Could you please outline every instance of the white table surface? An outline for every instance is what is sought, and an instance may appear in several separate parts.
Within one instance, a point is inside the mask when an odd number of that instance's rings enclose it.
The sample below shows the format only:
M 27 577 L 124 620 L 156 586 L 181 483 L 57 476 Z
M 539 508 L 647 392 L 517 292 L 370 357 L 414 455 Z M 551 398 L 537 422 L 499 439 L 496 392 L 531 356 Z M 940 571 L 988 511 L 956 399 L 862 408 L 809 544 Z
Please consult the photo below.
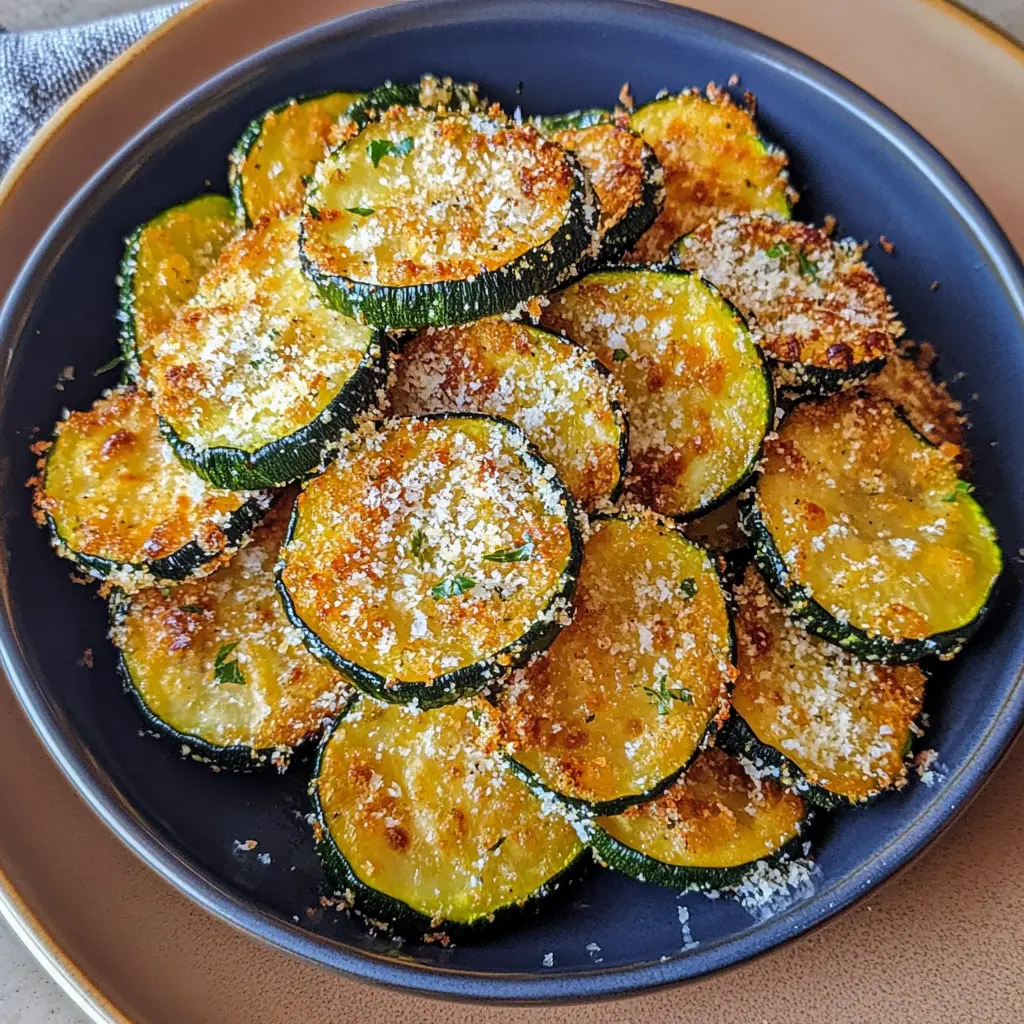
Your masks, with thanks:
M 0 1024 L 89 1024 L 88 1020 L 49 977 L 5 925 L 0 920 Z M 152 0 L 0 0 L 0 25 L 10 30 L 33 29 L 81 22 L 119 12 L 142 9 L 154 5 Z M 967 0 L 966 5 L 984 15 L 1020 39 L 1024 39 L 1024 0 Z

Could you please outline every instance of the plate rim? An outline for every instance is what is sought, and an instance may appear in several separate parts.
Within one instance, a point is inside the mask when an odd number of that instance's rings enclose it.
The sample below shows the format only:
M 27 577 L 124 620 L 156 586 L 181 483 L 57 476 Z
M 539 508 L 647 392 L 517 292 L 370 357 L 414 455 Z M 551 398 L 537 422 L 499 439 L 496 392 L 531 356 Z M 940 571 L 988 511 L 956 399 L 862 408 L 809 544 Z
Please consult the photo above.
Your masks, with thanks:
M 10 620 L 11 598 L 4 573 L 0 661 L 16 697 L 50 755 L 81 798 L 136 856 L 194 902 L 259 941 L 350 976 L 414 993 L 475 1000 L 531 1002 L 623 995 L 705 976 L 741 963 L 826 923 L 923 853 L 954 821 L 994 771 L 1021 728 L 1024 709 L 1024 662 L 1019 666 L 1002 703 L 965 764 L 947 782 L 943 797 L 952 798 L 955 811 L 933 802 L 896 837 L 853 872 L 820 892 L 803 906 L 703 949 L 746 947 L 737 957 L 720 956 L 698 971 L 684 969 L 692 957 L 615 969 L 544 975 L 501 975 L 397 964 L 392 958 L 355 950 L 291 926 L 259 908 L 225 892 L 183 858 L 92 772 L 64 735 L 19 658 Z M 941 189 L 987 255 L 1007 295 L 1015 300 L 1024 321 L 1024 266 L 989 209 L 945 157 L 910 124 L 861 87 L 807 55 L 767 35 L 712 14 L 654 0 L 593 0 L 589 8 L 653 10 L 707 27 L 765 55 L 781 69 L 831 97 L 877 131 Z M 0 314 L 0 328 L 9 326 L 19 297 L 35 274 L 37 265 L 76 208 L 126 153 L 145 142 L 227 79 L 276 53 L 361 24 L 393 20 L 400 24 L 417 12 L 471 10 L 496 18 L 524 5 L 522 1 L 408 0 L 399 7 L 368 8 L 333 18 L 275 41 L 251 53 L 192 88 L 119 147 L 74 194 L 34 248 L 13 283 Z M 119 57 L 58 111 L 0 184 L 0 204 L 10 197 L 14 186 L 64 119 L 73 115 L 80 102 L 167 31 L 217 0 L 203 0 L 177 13 Z M 926 4 L 965 21 L 1024 60 L 1024 49 L 959 7 L 928 0 Z M 809 912 L 831 893 L 836 897 L 825 913 Z M 0 870 L 0 885 L 16 896 L 9 880 Z M 562 9 L 583 7 L 571 0 L 557 0 Z M 333 950 L 331 960 L 310 950 Z

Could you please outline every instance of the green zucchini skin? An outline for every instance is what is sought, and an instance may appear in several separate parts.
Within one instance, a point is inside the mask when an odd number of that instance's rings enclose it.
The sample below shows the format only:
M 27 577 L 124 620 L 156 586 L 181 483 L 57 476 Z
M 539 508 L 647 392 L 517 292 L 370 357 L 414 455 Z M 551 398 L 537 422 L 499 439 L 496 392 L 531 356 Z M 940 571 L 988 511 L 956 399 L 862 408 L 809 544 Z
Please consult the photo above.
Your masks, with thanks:
M 136 686 L 123 653 L 118 651 L 116 672 L 124 692 L 131 698 L 147 729 L 178 746 L 182 755 L 210 766 L 216 770 L 239 772 L 251 772 L 277 763 L 282 752 L 274 749 L 254 749 L 244 745 L 218 746 L 192 734 L 180 732 L 152 712 Z M 111 630 L 117 626 L 127 613 L 131 597 L 118 589 L 111 593 L 109 604 Z
M 370 90 L 362 97 L 351 105 L 345 114 L 345 118 L 352 121 L 361 129 L 375 116 L 395 106 L 425 106 L 421 98 L 421 82 L 398 83 L 388 81 Z M 463 109 L 471 111 L 484 111 L 491 102 L 479 94 L 475 83 L 451 82 L 452 98 L 456 103 L 452 109 Z
M 56 522 L 49 513 L 44 513 L 46 525 L 54 546 L 67 558 L 92 576 L 103 579 L 131 574 L 153 577 L 157 585 L 163 581 L 171 583 L 183 582 L 194 575 L 204 566 L 224 553 L 242 546 L 265 516 L 271 505 L 271 495 L 261 494 L 250 498 L 231 514 L 228 520 L 221 528 L 226 540 L 226 548 L 216 552 L 207 552 L 196 540 L 192 540 L 171 554 L 146 563 L 126 563 L 76 551 L 69 547 L 60 533 Z
M 469 922 L 435 922 L 403 901 L 364 884 L 333 839 L 316 782 L 322 772 L 324 753 L 334 730 L 360 697 L 357 693 L 324 734 L 320 742 L 310 790 L 315 824 L 314 837 L 316 851 L 338 891 L 351 899 L 352 906 L 367 922 L 391 933 L 415 941 L 422 941 L 425 936 L 442 931 L 451 939 L 457 941 L 477 941 L 485 931 L 489 935 L 513 923 L 525 913 L 535 909 L 547 896 L 581 878 L 587 866 L 586 845 L 574 861 L 536 890 L 524 901 L 506 905 L 488 917 Z
M 535 622 L 525 634 L 486 660 L 445 673 L 429 684 L 410 682 L 390 683 L 382 676 L 345 658 L 321 640 L 298 613 L 283 578 L 284 560 L 278 563 L 275 576 L 277 589 L 287 617 L 300 632 L 309 651 L 347 677 L 358 689 L 383 702 L 404 704 L 416 702 L 424 709 L 440 707 L 476 693 L 493 683 L 498 683 L 509 673 L 529 661 L 533 654 L 547 648 L 563 626 L 554 619 Z M 570 556 L 562 575 L 562 585 L 547 607 L 563 601 L 572 604 L 583 556 L 583 540 L 579 525 L 579 512 L 574 498 L 556 475 L 548 479 L 557 485 L 565 504 L 567 525 L 571 542 Z M 549 465 L 517 425 L 500 417 L 468 413 L 436 413 L 415 417 L 422 420 L 435 420 L 469 418 L 495 420 L 523 439 L 525 444 L 523 458 L 532 467 L 540 470 Z M 296 497 L 284 542 L 285 548 L 293 538 L 299 511 Z
M 782 785 L 797 792 L 810 803 L 824 811 L 832 811 L 842 807 L 855 806 L 846 798 L 808 781 L 806 776 L 796 764 L 775 748 L 761 742 L 742 716 L 733 708 L 729 718 L 719 729 L 716 739 L 717 745 L 730 754 L 753 762 L 760 769 L 768 768 Z
M 801 856 L 806 841 L 806 833 L 813 820 L 814 811 L 809 810 L 799 833 L 769 856 L 741 865 L 719 868 L 682 866 L 659 861 L 628 846 L 612 836 L 594 822 L 588 822 L 586 826 L 587 841 L 597 862 L 603 866 L 614 869 L 637 880 L 683 891 L 712 891 L 732 889 L 740 885 L 755 867 L 762 861 L 771 868 Z
M 854 364 L 848 369 L 816 366 L 811 364 L 778 364 L 781 369 L 777 389 L 780 401 L 788 405 L 805 398 L 824 398 L 877 374 L 886 366 L 887 358 L 883 357 Z
M 569 129 L 580 129 L 608 122 L 613 120 L 612 112 L 604 108 L 587 108 L 554 115 L 542 115 L 536 119 L 541 131 L 548 134 Z
M 333 443 L 356 426 L 357 418 L 373 407 L 387 382 L 393 345 L 390 338 L 378 330 L 353 375 L 339 393 L 316 418 L 290 435 L 268 443 L 253 452 L 226 446 L 199 448 L 182 439 L 164 418 L 160 418 L 161 431 L 179 459 L 205 480 L 223 489 L 244 490 L 283 486 L 316 472 L 323 463 Z
M 980 627 L 991 603 L 991 596 L 972 621 L 959 628 L 931 635 L 922 639 L 893 639 L 868 633 L 859 627 L 838 620 L 810 595 L 805 587 L 793 579 L 759 510 L 755 490 L 740 500 L 740 513 L 744 531 L 750 536 L 753 557 L 758 569 L 775 595 L 809 631 L 866 660 L 896 665 L 915 663 L 928 656 L 953 657 Z
M 567 216 L 551 238 L 494 270 L 483 270 L 472 279 L 453 280 L 404 286 L 389 286 L 357 281 L 323 271 L 305 252 L 305 223 L 300 231 L 300 254 L 303 271 L 316 286 L 323 301 L 333 309 L 358 321 L 391 330 L 455 325 L 509 312 L 531 297 L 550 291 L 560 284 L 565 271 L 586 253 L 596 233 L 599 211 L 590 181 L 573 154 L 565 153 L 573 175 L 573 184 Z

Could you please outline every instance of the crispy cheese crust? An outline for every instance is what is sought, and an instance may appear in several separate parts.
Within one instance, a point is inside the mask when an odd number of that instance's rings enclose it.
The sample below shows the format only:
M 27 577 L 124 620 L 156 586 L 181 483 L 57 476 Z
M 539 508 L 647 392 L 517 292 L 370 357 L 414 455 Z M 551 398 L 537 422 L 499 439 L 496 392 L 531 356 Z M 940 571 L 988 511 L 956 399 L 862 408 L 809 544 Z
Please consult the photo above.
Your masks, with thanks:
M 624 475 L 627 428 L 619 402 L 619 389 L 603 366 L 584 349 L 563 338 L 528 325 L 492 317 L 464 327 L 424 330 L 403 346 L 394 383 L 388 392 L 392 411 L 399 416 L 448 411 L 485 413 L 505 417 L 522 428 L 580 503 L 588 507 L 617 493 Z

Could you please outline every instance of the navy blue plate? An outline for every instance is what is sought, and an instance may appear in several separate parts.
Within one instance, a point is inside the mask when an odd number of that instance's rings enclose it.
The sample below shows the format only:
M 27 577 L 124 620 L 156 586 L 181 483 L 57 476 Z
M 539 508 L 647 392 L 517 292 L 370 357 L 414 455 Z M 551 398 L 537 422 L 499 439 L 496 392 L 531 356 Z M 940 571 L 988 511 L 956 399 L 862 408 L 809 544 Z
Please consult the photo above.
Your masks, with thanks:
M 524 1000 L 594 997 L 695 977 L 753 956 L 826 920 L 886 878 L 932 840 L 976 791 L 1017 730 L 1023 706 L 1024 618 L 1017 554 L 1024 546 L 1024 417 L 1024 273 L 1012 249 L 983 206 L 942 157 L 890 112 L 850 83 L 790 49 L 717 19 L 656 2 L 527 0 L 440 1 L 404 4 L 344 18 L 278 44 L 225 72 L 172 108 L 114 157 L 68 206 L 27 263 L 0 316 L 0 435 L 3 439 L 0 657 L 17 694 L 50 751 L 85 798 L 119 836 L 157 871 L 204 906 L 267 942 L 368 979 L 450 996 Z M 479 81 L 488 95 L 533 114 L 610 104 L 628 79 L 638 99 L 736 74 L 758 96 L 762 132 L 789 152 L 803 220 L 837 216 L 842 231 L 864 240 L 886 235 L 898 244 L 892 257 L 875 247 L 870 253 L 913 337 L 936 344 L 943 369 L 971 413 L 977 487 L 1002 537 L 1011 569 L 987 625 L 962 658 L 938 671 L 930 685 L 931 743 L 941 752 L 941 781 L 932 788 L 917 783 L 865 810 L 835 815 L 810 878 L 770 913 L 636 883 L 599 868 L 509 932 L 467 948 L 393 946 L 320 902 L 323 879 L 305 819 L 307 761 L 285 776 L 215 774 L 140 732 L 140 719 L 117 685 L 102 602 L 74 584 L 31 520 L 24 482 L 34 467 L 27 445 L 67 407 L 85 408 L 113 375 L 96 380 L 89 374 L 115 354 L 115 271 L 125 235 L 140 221 L 205 189 L 225 190 L 225 156 L 251 116 L 285 96 L 333 88 L 364 89 L 385 78 L 412 79 L 427 70 Z M 54 390 L 63 366 L 75 366 L 75 379 Z M 79 659 L 89 646 L 96 652 L 91 671 Z

